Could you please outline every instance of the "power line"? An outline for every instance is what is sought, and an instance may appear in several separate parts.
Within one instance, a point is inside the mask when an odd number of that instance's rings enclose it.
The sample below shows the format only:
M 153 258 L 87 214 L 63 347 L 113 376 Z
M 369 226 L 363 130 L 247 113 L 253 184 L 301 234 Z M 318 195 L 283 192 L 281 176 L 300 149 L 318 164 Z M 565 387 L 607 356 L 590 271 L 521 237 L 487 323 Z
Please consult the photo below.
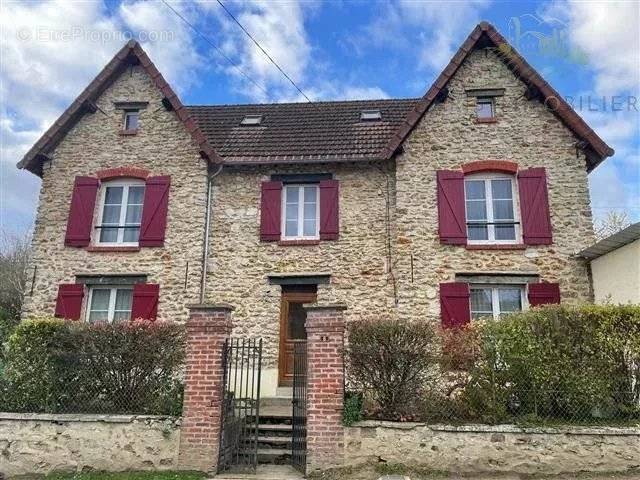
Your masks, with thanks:
M 241 29 L 252 41 L 262 52 L 276 67 L 282 74 L 297 90 L 309 103 L 313 103 L 311 99 L 306 95 L 278 64 L 260 44 L 245 28 L 227 8 L 222 2 L 221 0 L 217 0 L 217 2 Z
M 231 59 L 214 43 L 203 34 L 192 24 L 169 4 L 168 4 L 166 0 L 161 0 L 164 5 L 166 6 L 186 24 L 201 38 L 209 44 L 239 72 L 248 80 L 270 98 L 268 91 L 262 86 L 255 81 L 238 65 Z

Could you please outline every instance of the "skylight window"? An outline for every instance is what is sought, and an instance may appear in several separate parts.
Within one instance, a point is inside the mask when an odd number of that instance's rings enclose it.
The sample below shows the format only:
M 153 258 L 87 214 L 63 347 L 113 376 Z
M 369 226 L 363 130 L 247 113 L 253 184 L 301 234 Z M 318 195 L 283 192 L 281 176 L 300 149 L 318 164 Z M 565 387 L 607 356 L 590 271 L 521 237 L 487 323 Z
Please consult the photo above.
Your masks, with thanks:
M 381 120 L 381 111 L 378 109 L 373 109 L 369 110 L 363 110 L 361 113 L 361 121 L 374 121 Z
M 246 126 L 253 126 L 260 125 L 262 121 L 262 115 L 246 115 L 241 122 L 241 125 Z

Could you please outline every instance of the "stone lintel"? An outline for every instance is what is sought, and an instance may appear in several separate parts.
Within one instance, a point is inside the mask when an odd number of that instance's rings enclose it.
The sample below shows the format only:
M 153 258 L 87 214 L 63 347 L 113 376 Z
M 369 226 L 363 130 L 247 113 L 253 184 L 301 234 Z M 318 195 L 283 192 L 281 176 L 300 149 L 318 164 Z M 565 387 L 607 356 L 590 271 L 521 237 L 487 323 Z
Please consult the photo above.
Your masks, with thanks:
M 283 285 L 310 285 L 329 284 L 331 275 L 329 272 L 300 272 L 298 273 L 274 273 L 266 275 L 270 284 Z

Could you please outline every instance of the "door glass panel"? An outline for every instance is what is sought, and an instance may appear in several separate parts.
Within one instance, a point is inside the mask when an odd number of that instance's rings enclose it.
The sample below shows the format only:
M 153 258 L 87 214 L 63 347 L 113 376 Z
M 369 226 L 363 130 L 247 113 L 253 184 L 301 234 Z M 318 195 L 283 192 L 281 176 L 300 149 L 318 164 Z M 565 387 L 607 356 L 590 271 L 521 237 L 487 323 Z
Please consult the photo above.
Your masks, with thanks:
M 306 339 L 305 320 L 306 322 L 306 313 L 301 303 L 289 303 L 288 318 L 287 338 L 293 340 Z

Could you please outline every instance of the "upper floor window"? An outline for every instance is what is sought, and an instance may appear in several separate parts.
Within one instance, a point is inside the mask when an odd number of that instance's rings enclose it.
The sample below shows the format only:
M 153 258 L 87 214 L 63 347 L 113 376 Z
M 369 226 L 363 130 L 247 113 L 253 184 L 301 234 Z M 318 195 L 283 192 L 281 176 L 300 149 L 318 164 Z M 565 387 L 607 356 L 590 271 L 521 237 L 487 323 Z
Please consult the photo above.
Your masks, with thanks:
M 102 187 L 101 199 L 98 222 L 98 244 L 138 245 L 144 198 L 145 184 L 142 180 L 121 180 L 119 181 L 105 182 Z
M 138 129 L 139 121 L 139 110 L 127 110 L 124 114 L 124 131 L 134 131 Z
M 493 97 L 477 97 L 476 104 L 476 111 L 478 119 L 491 119 L 495 117 L 495 106 Z
M 514 177 L 508 175 L 490 174 L 488 175 L 472 175 L 465 178 L 464 186 L 465 194 L 467 233 L 469 243 L 516 243 L 520 236 L 516 204 L 515 183 Z
M 289 184 L 284 185 L 283 206 L 282 204 L 283 213 L 282 217 L 283 221 L 283 239 L 287 240 L 306 239 L 319 239 L 319 188 L 317 184 L 305 184 L 301 185 Z
M 470 285 L 470 301 L 471 315 L 472 319 L 477 319 L 485 317 L 492 317 L 498 320 L 502 314 L 506 314 L 523 310 L 525 308 L 526 300 L 525 290 L 524 286 L 512 285 Z
M 87 313 L 87 322 L 97 322 L 99 321 L 108 322 L 128 321 L 131 317 L 133 294 L 133 287 L 113 287 L 101 286 L 99 287 L 91 287 L 89 290 L 89 295 Z

